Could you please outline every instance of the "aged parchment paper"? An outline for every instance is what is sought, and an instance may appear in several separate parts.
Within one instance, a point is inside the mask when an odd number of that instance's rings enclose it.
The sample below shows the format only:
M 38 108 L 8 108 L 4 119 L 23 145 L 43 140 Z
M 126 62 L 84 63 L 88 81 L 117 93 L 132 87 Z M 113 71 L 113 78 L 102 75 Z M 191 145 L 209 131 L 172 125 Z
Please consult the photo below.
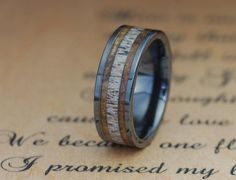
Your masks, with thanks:
M 0 1 L 0 164 L 0 179 L 129 179 L 227 179 L 235 179 L 236 169 L 236 71 L 236 22 L 235 1 L 189 1 L 185 0 L 171 1 L 154 1 L 150 0 L 142 1 L 94 1 L 90 0 L 82 1 L 28 1 Z M 147 148 L 143 150 L 136 150 L 131 148 L 114 146 L 104 142 L 98 137 L 93 120 L 93 90 L 96 70 L 105 44 L 112 31 L 121 24 L 127 24 L 164 30 L 170 38 L 174 58 L 172 84 L 170 99 L 163 123 L 153 143 Z

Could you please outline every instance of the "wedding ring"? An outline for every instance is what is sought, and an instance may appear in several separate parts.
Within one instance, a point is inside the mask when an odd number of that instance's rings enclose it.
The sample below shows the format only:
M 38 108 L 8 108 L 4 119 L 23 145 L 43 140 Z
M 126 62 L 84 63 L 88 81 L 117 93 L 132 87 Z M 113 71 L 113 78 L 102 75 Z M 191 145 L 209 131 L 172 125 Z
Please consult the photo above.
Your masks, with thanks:
M 162 121 L 169 95 L 171 75 L 171 52 L 168 39 L 164 32 L 159 30 L 145 29 L 131 26 L 123 25 L 116 30 L 111 36 L 107 43 L 102 55 L 97 73 L 94 94 L 94 117 L 97 130 L 100 137 L 106 141 L 142 148 L 148 146 L 156 133 L 158 128 Z

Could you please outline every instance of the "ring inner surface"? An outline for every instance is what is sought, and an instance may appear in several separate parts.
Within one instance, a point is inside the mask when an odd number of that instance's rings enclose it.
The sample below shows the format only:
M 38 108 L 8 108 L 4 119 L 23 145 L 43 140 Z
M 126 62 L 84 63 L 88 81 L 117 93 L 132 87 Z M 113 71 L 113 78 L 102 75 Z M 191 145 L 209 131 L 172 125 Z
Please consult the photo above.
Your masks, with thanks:
M 144 53 L 141 57 L 134 91 L 133 102 L 133 111 L 134 125 L 137 136 L 141 139 L 145 140 L 149 138 L 154 132 L 157 128 L 161 120 L 167 99 L 168 94 L 169 82 L 167 75 L 168 70 L 167 61 L 164 45 L 162 41 L 157 39 L 152 42 Z

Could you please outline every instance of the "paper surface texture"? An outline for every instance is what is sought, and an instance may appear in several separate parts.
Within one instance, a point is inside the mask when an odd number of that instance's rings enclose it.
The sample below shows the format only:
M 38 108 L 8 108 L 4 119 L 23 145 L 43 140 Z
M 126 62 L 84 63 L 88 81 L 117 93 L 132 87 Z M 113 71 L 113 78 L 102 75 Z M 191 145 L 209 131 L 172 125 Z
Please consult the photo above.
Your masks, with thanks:
M 236 179 L 236 23 L 235 1 L 153 1 L 149 0 L 141 1 L 91 1 L 39 1 L 0 1 L 0 142 L 0 179 L 12 179 L 16 180 L 35 179 L 89 179 L 145 179 L 149 180 L 160 179 L 165 180 L 232 179 Z M 160 29 L 167 33 L 172 48 L 173 62 L 171 93 L 164 120 L 154 140 L 150 146 L 142 150 L 124 147 L 113 146 L 102 141 L 97 134 L 93 118 L 93 91 L 98 64 L 107 40 L 112 32 L 122 24 L 134 25 L 145 28 Z

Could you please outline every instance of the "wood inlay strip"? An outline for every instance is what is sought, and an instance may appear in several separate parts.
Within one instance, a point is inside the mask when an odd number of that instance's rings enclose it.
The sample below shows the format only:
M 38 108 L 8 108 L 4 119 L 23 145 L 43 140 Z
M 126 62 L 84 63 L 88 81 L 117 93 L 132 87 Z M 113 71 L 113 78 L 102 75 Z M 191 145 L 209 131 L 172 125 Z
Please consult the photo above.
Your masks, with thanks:
M 142 29 L 135 28 L 131 28 L 128 32 L 124 37 L 119 46 L 115 55 L 115 56 L 111 70 L 111 72 L 108 83 L 107 95 L 106 100 L 107 98 L 106 106 L 107 110 L 106 114 L 107 120 L 108 129 L 112 140 L 116 142 L 123 143 L 124 145 L 124 141 L 121 135 L 119 123 L 119 118 L 118 111 L 119 101 L 120 87 L 124 68 L 129 54 L 132 46 L 134 42 L 140 33 L 141 33 Z
M 148 31 L 143 30 L 136 39 L 132 46 L 128 56 L 127 59 L 124 69 L 120 87 L 119 98 L 118 114 L 119 124 L 121 136 L 125 143 L 128 144 L 132 145 L 132 143 L 133 142 L 129 141 L 126 130 L 125 113 L 125 94 L 129 77 L 130 69 L 136 52 L 141 42 L 143 41 L 146 36 L 148 32 Z
M 111 69 L 114 59 L 117 49 L 119 46 L 122 40 L 129 30 L 131 28 L 125 27 L 123 27 L 117 36 L 113 44 L 109 55 L 107 60 L 104 72 L 102 86 L 101 94 L 100 109 L 100 119 L 102 130 L 104 135 L 104 139 L 111 141 L 112 140 L 109 132 L 108 127 L 106 113 L 107 112 L 106 107 L 106 103 L 107 99 L 106 98 L 108 86 L 109 77 L 111 72 Z

